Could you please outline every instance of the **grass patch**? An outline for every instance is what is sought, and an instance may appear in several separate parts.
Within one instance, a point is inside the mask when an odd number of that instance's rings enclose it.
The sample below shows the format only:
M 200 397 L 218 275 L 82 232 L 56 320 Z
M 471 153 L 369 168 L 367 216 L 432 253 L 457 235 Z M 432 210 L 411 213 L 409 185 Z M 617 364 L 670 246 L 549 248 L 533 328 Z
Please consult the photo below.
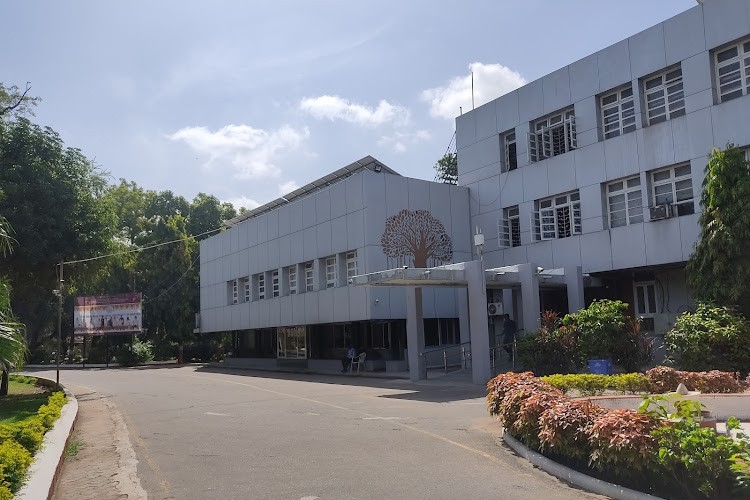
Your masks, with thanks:
M 85 447 L 84 443 L 76 439 L 72 439 L 69 443 L 66 449 L 66 457 L 73 459 L 77 457 L 78 453 Z
M 49 392 L 43 388 L 26 383 L 9 380 L 9 393 L 7 397 L 0 399 L 0 424 L 15 423 L 35 415 L 41 406 L 46 403 L 49 396 Z

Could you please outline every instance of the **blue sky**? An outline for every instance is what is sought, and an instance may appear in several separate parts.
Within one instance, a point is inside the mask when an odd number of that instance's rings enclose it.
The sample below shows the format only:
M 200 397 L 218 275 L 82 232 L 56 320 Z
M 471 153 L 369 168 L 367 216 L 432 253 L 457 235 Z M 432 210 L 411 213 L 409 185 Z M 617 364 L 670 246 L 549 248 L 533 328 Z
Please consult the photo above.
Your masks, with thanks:
M 169 189 L 190 199 L 201 191 L 249 208 L 266 202 L 369 154 L 406 176 L 433 179 L 433 163 L 444 154 L 454 131 L 454 117 L 471 106 L 469 76 L 473 68 L 478 105 L 696 5 L 695 0 L 633 0 L 626 2 L 591 0 L 384 1 L 376 2 L 278 0 L 274 2 L 204 1 L 46 1 L 0 3 L 3 26 L 0 38 L 4 51 L 0 80 L 6 85 L 32 83 L 32 94 L 42 97 L 35 120 L 58 131 L 69 146 L 78 147 L 116 178 L 131 180 L 148 189 Z

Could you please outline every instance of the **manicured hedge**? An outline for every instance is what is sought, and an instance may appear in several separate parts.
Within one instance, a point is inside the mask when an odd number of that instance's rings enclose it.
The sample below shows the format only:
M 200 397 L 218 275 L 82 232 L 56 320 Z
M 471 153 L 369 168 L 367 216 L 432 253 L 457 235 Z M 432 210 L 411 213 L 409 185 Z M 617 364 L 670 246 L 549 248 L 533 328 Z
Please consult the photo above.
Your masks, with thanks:
M 680 405 L 680 414 L 662 415 L 656 412 L 627 410 L 611 410 L 597 406 L 588 401 L 569 399 L 558 387 L 570 388 L 582 379 L 553 377 L 535 378 L 531 372 L 502 374 L 488 381 L 487 403 L 490 414 L 497 416 L 506 431 L 531 448 L 546 454 L 555 460 L 606 480 L 669 498 L 750 498 L 747 459 L 750 455 L 750 441 L 718 435 L 711 429 L 702 428 L 696 420 L 698 404 Z M 697 379 L 704 381 L 718 378 L 725 384 L 725 377 L 704 374 Z M 611 380 L 587 379 L 588 387 L 597 383 L 613 385 Z M 632 376 L 629 383 L 639 387 L 643 380 Z M 648 401 L 658 401 L 665 396 L 653 396 Z M 671 371 L 659 370 L 660 374 L 671 374 Z
M 33 454 L 38 450 L 43 440 L 44 435 L 53 425 L 60 416 L 61 410 L 67 400 L 63 392 L 56 392 L 48 398 L 48 402 L 40 407 L 35 415 L 17 423 L 0 425 L 0 500 L 5 500 L 20 489 L 26 472 L 32 461 Z
M 744 391 L 747 386 L 747 382 L 741 382 L 736 373 L 722 372 L 716 370 L 707 372 L 691 372 L 679 371 L 669 367 L 659 366 L 648 371 L 644 374 L 638 373 L 630 373 L 614 375 L 582 374 L 558 374 L 541 377 L 541 380 L 567 393 L 574 389 L 584 396 L 601 395 L 606 390 L 613 390 L 622 393 L 636 394 L 641 393 L 661 393 L 675 391 L 679 383 L 684 383 L 689 390 L 694 390 L 704 393 L 736 393 Z

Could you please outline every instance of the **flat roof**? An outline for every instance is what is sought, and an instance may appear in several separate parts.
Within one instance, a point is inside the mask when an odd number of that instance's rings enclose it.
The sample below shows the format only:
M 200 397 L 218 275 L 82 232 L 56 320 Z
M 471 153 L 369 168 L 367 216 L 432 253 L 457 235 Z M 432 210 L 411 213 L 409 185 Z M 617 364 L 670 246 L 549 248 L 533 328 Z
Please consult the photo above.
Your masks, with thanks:
M 369 155 L 350 164 L 274 200 L 258 207 L 240 214 L 224 223 L 225 226 L 231 227 L 249 219 L 254 218 L 271 211 L 280 206 L 297 200 L 308 195 L 332 185 L 352 175 L 366 170 L 400 176 L 401 175 L 373 157 Z

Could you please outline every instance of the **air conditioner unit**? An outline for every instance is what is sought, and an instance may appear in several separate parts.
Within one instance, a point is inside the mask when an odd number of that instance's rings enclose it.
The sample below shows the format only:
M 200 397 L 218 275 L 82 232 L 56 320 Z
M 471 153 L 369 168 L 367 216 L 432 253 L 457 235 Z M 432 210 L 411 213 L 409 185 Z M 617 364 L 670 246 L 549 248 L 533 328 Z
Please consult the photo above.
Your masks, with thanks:
M 501 302 L 497 302 L 499 303 L 489 303 L 487 308 L 488 316 L 496 316 L 503 315 L 504 313 L 503 303 Z
M 650 220 L 654 221 L 656 220 L 660 220 L 672 217 L 673 213 L 673 206 L 670 204 L 661 204 L 649 208 Z

